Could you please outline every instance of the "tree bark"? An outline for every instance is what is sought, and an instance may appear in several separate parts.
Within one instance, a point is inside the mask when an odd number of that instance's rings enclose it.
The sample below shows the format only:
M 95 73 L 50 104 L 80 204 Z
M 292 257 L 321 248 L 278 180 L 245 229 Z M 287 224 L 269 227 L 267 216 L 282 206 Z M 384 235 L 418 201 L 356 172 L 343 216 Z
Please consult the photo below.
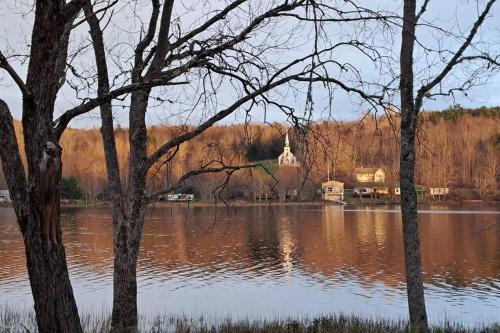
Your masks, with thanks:
M 126 224 L 122 222 L 120 229 L 115 237 L 114 246 L 114 271 L 112 324 L 112 328 L 111 332 L 116 333 L 136 333 L 138 329 L 137 292 L 137 282 L 136 277 L 138 252 L 135 248 L 131 247 L 130 240 L 130 229 L 126 227 Z
M 69 277 L 64 246 L 62 246 L 60 226 L 57 226 L 56 232 L 59 245 L 48 245 L 42 234 L 41 226 L 42 224 L 40 208 L 31 198 L 28 194 L 27 186 L 13 125 L 13 119 L 5 103 L 0 100 L 0 156 L 4 173 L 6 178 L 25 246 L 28 273 L 33 297 L 38 328 L 38 332 L 42 333 L 49 332 L 61 333 L 82 332 L 77 307 Z
M 413 69 L 413 52 L 415 40 L 416 14 L 416 0 L 404 0 L 404 6 L 402 39 L 400 65 L 401 75 L 400 87 L 401 101 L 401 140 L 400 163 L 401 207 L 402 212 L 404 252 L 409 313 L 411 326 L 421 332 L 428 332 L 428 324 L 425 304 L 421 262 L 421 256 L 417 214 L 417 200 L 414 177 L 416 157 L 415 139 L 418 116 L 418 107 L 415 107 L 413 85 L 414 78 Z
M 137 270 L 137 261 L 144 222 L 146 206 L 145 195 L 146 185 L 147 133 L 145 115 L 150 91 L 133 93 L 131 98 L 130 127 L 129 139 L 131 144 L 128 189 L 127 209 L 123 217 L 114 221 L 115 226 L 114 245 L 114 286 L 112 320 L 112 333 L 135 333 L 138 329 L 137 300 L 137 284 L 136 280 Z
M 29 229 L 27 235 L 24 236 L 29 277 L 34 301 L 37 324 L 39 333 L 48 332 L 82 332 L 82 329 L 74 296 L 69 277 L 66 259 L 65 250 L 63 246 L 53 246 L 47 250 L 47 245 L 41 237 L 39 231 Z M 28 226 L 36 226 L 40 225 L 41 221 L 37 220 L 32 220 Z M 60 238 L 61 233 L 59 229 L 58 234 Z M 31 216 L 36 216 L 34 212 Z

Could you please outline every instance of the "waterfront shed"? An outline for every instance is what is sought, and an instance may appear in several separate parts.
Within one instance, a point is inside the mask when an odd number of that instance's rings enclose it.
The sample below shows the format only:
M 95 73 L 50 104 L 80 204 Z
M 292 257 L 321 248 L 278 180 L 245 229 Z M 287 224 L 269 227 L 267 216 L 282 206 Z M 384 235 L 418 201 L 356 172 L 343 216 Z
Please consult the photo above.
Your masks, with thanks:
M 331 201 L 344 200 L 344 183 L 332 180 L 322 183 L 322 199 L 326 201 Z

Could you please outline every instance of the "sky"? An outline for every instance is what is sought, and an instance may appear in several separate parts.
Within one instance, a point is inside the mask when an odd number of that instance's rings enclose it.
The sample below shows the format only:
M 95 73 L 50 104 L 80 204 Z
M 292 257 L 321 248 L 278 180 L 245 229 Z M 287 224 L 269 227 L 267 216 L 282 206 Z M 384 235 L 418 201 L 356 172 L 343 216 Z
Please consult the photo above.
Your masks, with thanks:
M 0 50 L 7 55 L 28 53 L 27 42 L 31 32 L 33 15 L 30 11 L 32 1 L 24 0 L 0 0 Z M 459 0 L 431 0 L 428 10 L 423 17 L 426 22 L 458 34 L 467 32 L 485 1 Z M 128 31 L 137 31 L 141 20 L 147 20 L 148 7 L 124 5 L 125 1 L 120 0 L 118 4 L 119 8 L 106 32 L 106 42 L 116 58 L 123 57 L 131 51 L 127 44 L 131 37 Z M 438 98 L 426 101 L 423 109 L 438 110 L 457 103 L 467 107 L 494 106 L 500 105 L 500 75 L 494 72 L 491 76 L 481 75 L 477 82 L 479 85 L 467 91 L 467 96 L 459 94 L 451 98 Z M 314 107 L 313 118 L 320 119 L 331 117 L 342 120 L 351 120 L 359 117 L 366 107 L 355 98 L 339 91 L 335 92 L 332 101 L 325 89 L 318 88 L 313 90 Z M 201 114 L 199 118 L 193 117 L 193 112 L 186 112 L 190 104 L 186 103 L 151 102 L 152 107 L 148 114 L 148 123 L 152 125 L 164 123 L 182 123 L 192 121 L 200 121 L 211 112 L 196 111 Z M 187 0 L 182 3 L 178 1 L 174 10 L 181 18 L 177 23 L 185 31 L 193 22 L 202 22 L 210 6 L 217 7 L 218 2 Z M 495 4 L 479 36 L 491 53 L 500 54 L 500 49 L 495 45 L 500 45 L 500 2 Z M 363 78 L 375 82 L 386 79 L 380 67 L 375 68 L 362 56 L 348 49 L 334 55 L 339 62 L 349 62 L 356 66 Z M 10 107 L 15 118 L 21 118 L 21 97 L 18 89 L 4 71 L 0 71 L 0 98 L 6 101 Z M 419 38 L 424 45 L 431 48 L 445 47 L 456 50 L 458 44 L 457 40 L 447 35 L 440 34 L 437 30 L 420 27 L 418 31 Z M 444 65 L 434 54 L 426 55 L 420 47 L 415 53 L 417 79 L 416 85 L 428 76 L 427 64 L 432 63 L 430 72 L 435 73 Z M 59 94 L 56 107 L 56 115 L 78 104 L 74 92 L 66 85 Z M 297 33 L 294 49 L 283 52 L 275 62 L 286 61 L 287 57 L 295 57 L 306 51 L 300 49 L 302 44 L 307 49 L 309 35 L 305 31 Z M 402 1 L 390 0 L 375 1 L 363 0 L 356 2 L 373 9 L 381 9 L 401 12 Z M 395 59 L 399 50 L 399 31 L 392 37 L 391 45 L 383 45 L 387 37 L 381 32 L 380 38 L 370 37 L 374 41 L 387 48 L 382 50 Z M 280 112 L 266 112 L 258 107 L 251 115 L 253 121 L 286 121 L 286 116 Z M 228 105 L 237 97 L 231 87 L 223 85 L 218 91 L 215 109 Z M 98 112 L 94 111 L 73 121 L 70 126 L 85 128 L 99 126 Z M 341 38 L 349 34 L 364 38 L 363 33 L 356 28 L 327 26 L 327 33 L 335 38 Z M 286 95 L 286 102 L 299 110 L 305 109 L 304 96 L 307 90 L 302 86 L 297 91 Z M 196 94 L 200 86 L 189 86 L 170 91 L 165 95 L 178 100 L 184 99 L 189 100 L 189 93 Z M 455 71 L 448 82 L 452 84 L 459 82 L 473 70 L 474 66 L 463 66 Z M 127 127 L 127 108 L 115 107 L 115 120 L 122 127 Z M 72 39 L 75 47 L 87 39 L 86 28 L 77 29 Z M 238 112 L 225 119 L 224 123 L 244 122 L 245 112 Z M 26 77 L 27 61 L 21 62 L 17 61 L 11 63 L 22 77 Z M 92 67 L 92 52 L 86 52 L 80 61 L 82 68 Z M 254 6 L 265 4 L 267 0 L 255 0 Z M 280 29 L 287 30 L 284 26 L 273 26 L 276 34 Z M 397 61 L 391 64 L 393 70 L 397 71 Z M 164 92 L 159 91 L 158 96 L 164 96 Z

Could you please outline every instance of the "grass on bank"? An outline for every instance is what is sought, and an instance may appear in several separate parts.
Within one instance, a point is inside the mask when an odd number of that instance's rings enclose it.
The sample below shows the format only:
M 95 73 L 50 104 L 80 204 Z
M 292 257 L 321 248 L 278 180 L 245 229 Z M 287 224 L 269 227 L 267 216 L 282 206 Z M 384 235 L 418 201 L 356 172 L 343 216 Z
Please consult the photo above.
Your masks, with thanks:
M 178 316 L 163 316 L 152 318 L 140 318 L 140 332 L 157 333 L 268 333 L 374 333 L 412 333 L 405 321 L 373 320 L 354 316 L 338 315 L 320 317 L 313 319 L 303 319 L 299 320 L 289 319 L 267 320 L 242 320 L 234 321 L 229 319 L 209 320 L 205 317 L 189 317 L 182 315 Z M 0 333 L 36 333 L 36 320 L 32 311 L 12 309 L 4 306 L 0 306 Z M 488 327 L 468 328 L 456 323 L 446 323 L 439 327 L 432 327 L 431 333 L 500 333 L 500 323 Z M 86 333 L 108 333 L 110 326 L 110 319 L 109 314 L 103 314 L 82 315 L 82 324 Z

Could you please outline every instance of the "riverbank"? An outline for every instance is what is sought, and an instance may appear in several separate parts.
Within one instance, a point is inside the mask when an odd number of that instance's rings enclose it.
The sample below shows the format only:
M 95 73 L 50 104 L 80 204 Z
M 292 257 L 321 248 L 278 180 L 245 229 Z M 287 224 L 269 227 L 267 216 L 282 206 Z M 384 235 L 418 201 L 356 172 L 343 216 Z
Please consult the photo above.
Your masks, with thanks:
M 152 207 L 206 207 L 239 207 L 266 206 L 273 207 L 314 206 L 318 207 L 329 206 L 344 206 L 344 205 L 335 202 L 319 201 L 290 201 L 286 202 L 272 201 L 256 201 L 234 200 L 227 201 L 219 201 L 215 202 L 211 201 L 174 202 L 165 201 L 150 203 Z M 449 200 L 443 201 L 437 201 L 423 200 L 418 202 L 419 205 L 434 205 L 438 206 L 445 205 L 465 205 L 469 206 L 484 205 L 500 205 L 500 202 L 496 201 L 478 201 L 480 200 L 458 201 Z M 364 199 L 362 200 L 355 200 L 347 201 L 345 206 L 349 206 L 351 207 L 392 205 L 399 206 L 401 201 L 378 199 Z
M 215 320 L 204 317 L 191 318 L 183 315 L 177 316 L 166 316 L 150 318 L 140 317 L 139 332 L 172 333 L 283 333 L 387 333 L 412 333 L 406 321 L 395 321 L 380 319 L 368 319 L 354 316 L 340 315 L 325 316 L 309 319 L 300 318 L 296 319 L 292 318 L 284 319 L 255 321 L 245 320 L 234 321 L 228 318 Z M 37 332 L 35 316 L 32 311 L 24 310 L 14 310 L 4 306 L 0 306 L 0 333 L 23 333 L 28 332 L 33 333 Z M 493 325 L 473 328 L 464 326 L 459 323 L 445 322 L 445 323 L 431 327 L 431 332 L 436 333 L 500 333 L 500 322 Z M 85 333 L 105 333 L 110 331 L 110 316 L 106 314 L 82 314 L 81 319 Z
M 342 206 L 341 204 L 333 202 L 319 201 L 288 201 L 284 202 L 274 201 L 252 201 L 244 200 L 210 201 L 203 201 L 198 200 L 189 202 L 183 201 L 158 201 L 150 203 L 150 206 L 155 207 L 241 207 L 263 206 L 276 207 L 299 206 L 315 206 L 319 207 L 328 206 Z M 439 201 L 425 200 L 418 201 L 418 205 L 465 205 L 469 206 L 482 205 L 500 205 L 500 201 L 466 200 L 443 200 Z M 400 201 L 379 199 L 365 199 L 361 200 L 350 200 L 345 202 L 349 206 L 360 206 L 401 205 Z M 90 203 L 82 202 L 62 202 L 60 206 L 70 208 L 93 207 L 111 207 L 111 202 L 104 201 Z M 0 203 L 0 207 L 11 207 L 11 203 Z

